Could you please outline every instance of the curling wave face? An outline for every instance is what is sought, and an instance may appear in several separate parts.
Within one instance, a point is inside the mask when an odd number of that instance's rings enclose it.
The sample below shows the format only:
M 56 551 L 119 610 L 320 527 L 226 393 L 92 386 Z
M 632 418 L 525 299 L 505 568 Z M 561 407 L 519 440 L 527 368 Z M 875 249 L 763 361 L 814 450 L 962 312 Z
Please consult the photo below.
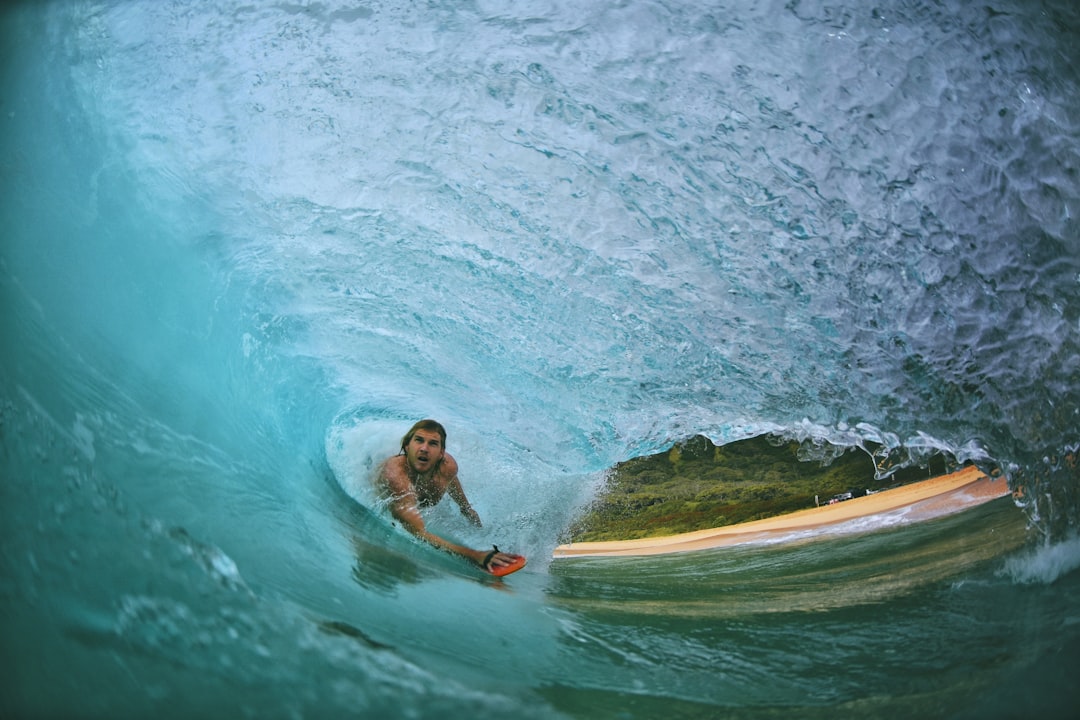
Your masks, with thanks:
M 1078 149 L 1077 11 L 1068 3 L 951 4 L 883 9 L 786 1 L 716 11 L 693 2 L 614 4 L 312 4 L 24 3 L 2 10 L 0 265 L 4 466 L 6 651 L 21 669 L 17 708 L 70 715 L 39 669 L 75 657 L 67 688 L 106 715 L 120 697 L 138 696 L 147 712 L 181 696 L 178 712 L 237 706 L 229 684 L 250 688 L 248 711 L 318 708 L 390 709 L 403 694 L 417 713 L 445 708 L 476 718 L 532 706 L 541 718 L 559 713 L 558 689 L 573 685 L 574 714 L 645 685 L 654 701 L 678 687 L 707 705 L 720 701 L 706 679 L 726 656 L 732 687 L 768 626 L 695 640 L 695 627 L 650 621 L 647 591 L 629 635 L 600 608 L 578 616 L 580 605 L 634 590 L 629 569 L 607 586 L 569 577 L 556 581 L 566 604 L 549 602 L 542 562 L 612 464 L 701 432 L 719 443 L 768 431 L 804 441 L 804 456 L 821 460 L 850 445 L 876 452 L 882 473 L 942 450 L 1022 483 L 1035 532 L 1062 539 L 1077 528 L 1080 296 Z M 432 520 L 470 541 L 495 541 L 531 556 L 512 610 L 535 619 L 522 631 L 536 653 L 491 666 L 502 641 L 483 620 L 512 612 L 449 560 L 425 556 L 363 497 L 362 473 L 415 418 L 439 417 L 485 527 L 476 537 L 437 511 Z M 635 669 L 669 662 L 688 646 L 701 652 L 663 688 Z M 1029 575 L 984 576 L 1007 608 Z M 762 703 L 769 664 L 754 666 L 738 703 Z M 1036 619 L 1012 646 L 1052 652 Z M 1051 544 L 1067 557 L 1034 583 L 1070 577 L 1073 544 Z M 828 691 L 793 682 L 786 697 L 833 701 Z M 895 637 L 928 637 L 915 614 L 903 614 Z M 470 603 L 489 615 L 460 624 L 453 602 Z M 1066 617 L 1041 585 L 1030 605 Z M 819 667 L 857 667 L 840 649 Z M 864 636 L 876 657 L 889 657 L 889 643 Z M 430 627 L 460 628 L 430 647 Z M 949 603 L 922 597 L 943 622 Z M 984 635 L 970 656 L 992 657 Z M 487 672 L 513 690 L 489 690 Z M 796 636 L 794 620 L 772 637 Z M 862 697 L 847 685 L 835 697 Z
M 79 31 L 69 66 L 74 96 L 105 143 L 121 145 L 150 195 L 194 194 L 219 215 L 205 246 L 273 297 L 276 336 L 245 335 L 254 344 L 282 337 L 330 366 L 352 396 L 391 408 L 421 405 L 401 376 L 441 386 L 444 407 L 470 424 L 494 415 L 507 435 L 551 434 L 550 453 L 579 450 L 575 463 L 594 467 L 702 431 L 721 440 L 769 425 L 791 428 L 804 420 L 831 439 L 884 439 L 889 446 L 941 444 L 961 454 L 1029 465 L 1076 445 L 1078 291 L 1074 113 L 1075 70 L 1057 64 L 1071 41 L 1069 13 L 965 8 L 888 13 L 792 7 L 749 10 L 725 23 L 706 9 L 678 6 L 595 7 L 569 19 L 553 8 L 534 20 L 496 9 L 264 10 L 228 4 L 206 15 L 146 4 L 53 12 Z M 176 30 L 150 48 L 140 39 L 162 25 Z M 539 401 L 551 418 L 549 429 L 529 409 Z M 172 78 L 164 98 L 152 91 L 161 77 Z

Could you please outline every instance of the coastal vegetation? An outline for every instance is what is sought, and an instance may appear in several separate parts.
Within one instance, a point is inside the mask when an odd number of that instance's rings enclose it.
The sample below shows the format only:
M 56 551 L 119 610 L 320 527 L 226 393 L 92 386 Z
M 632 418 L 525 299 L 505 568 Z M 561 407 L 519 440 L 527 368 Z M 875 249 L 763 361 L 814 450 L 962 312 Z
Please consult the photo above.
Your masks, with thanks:
M 830 461 L 800 460 L 800 444 L 770 434 L 717 446 L 704 436 L 695 436 L 657 454 L 632 459 L 614 466 L 602 492 L 569 531 L 571 542 L 638 539 L 694 531 L 766 518 L 827 503 L 835 497 L 858 496 L 948 472 L 944 456 L 934 455 L 927 467 L 903 469 L 885 478 L 876 480 L 874 463 L 868 454 L 855 447 L 841 452 Z

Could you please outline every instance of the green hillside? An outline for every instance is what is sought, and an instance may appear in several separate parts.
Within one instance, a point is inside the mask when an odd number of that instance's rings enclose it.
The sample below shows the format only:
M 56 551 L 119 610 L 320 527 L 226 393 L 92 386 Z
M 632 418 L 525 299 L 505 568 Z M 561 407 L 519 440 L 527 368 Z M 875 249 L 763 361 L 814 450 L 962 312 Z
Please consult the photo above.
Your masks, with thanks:
M 909 468 L 881 481 L 875 480 L 873 462 L 865 452 L 852 448 L 825 467 L 819 462 L 798 460 L 798 443 L 767 435 L 718 446 L 701 435 L 677 444 L 664 453 L 632 459 L 614 467 L 603 492 L 569 532 L 571 542 L 633 539 L 668 535 L 756 520 L 824 504 L 837 494 L 852 492 L 858 495 L 946 473 L 945 458 L 936 455 L 928 468 Z

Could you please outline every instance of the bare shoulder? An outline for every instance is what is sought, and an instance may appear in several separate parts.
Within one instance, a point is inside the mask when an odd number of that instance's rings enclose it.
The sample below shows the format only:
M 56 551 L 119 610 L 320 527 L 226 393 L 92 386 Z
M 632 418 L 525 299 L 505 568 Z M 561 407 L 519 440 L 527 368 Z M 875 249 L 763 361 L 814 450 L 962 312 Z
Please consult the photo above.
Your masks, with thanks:
M 410 490 L 411 486 L 405 467 L 405 457 L 399 455 L 388 458 L 380 467 L 377 476 L 377 483 L 395 494 Z
M 451 454 L 445 452 L 440 467 L 440 474 L 444 476 L 448 479 L 452 479 L 456 477 L 458 473 L 458 464 Z

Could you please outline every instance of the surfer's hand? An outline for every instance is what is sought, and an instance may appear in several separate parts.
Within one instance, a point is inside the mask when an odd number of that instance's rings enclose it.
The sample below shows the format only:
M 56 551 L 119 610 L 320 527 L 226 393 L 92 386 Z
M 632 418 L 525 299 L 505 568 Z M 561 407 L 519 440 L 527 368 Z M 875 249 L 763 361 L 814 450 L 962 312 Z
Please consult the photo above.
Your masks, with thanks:
M 469 507 L 470 508 L 462 510 L 462 514 L 466 516 L 472 523 L 478 527 L 482 527 L 482 523 L 477 512 L 473 508 Z
M 495 545 L 492 550 L 485 555 L 479 562 L 484 571 L 496 576 L 501 577 L 517 571 L 526 566 L 526 557 L 507 553 L 502 553 Z
M 500 567 L 510 565 L 516 558 L 506 553 L 498 552 L 488 562 L 486 567 Z
M 494 568 L 504 567 L 511 564 L 516 561 L 516 556 L 499 551 L 496 546 L 493 550 L 485 552 L 483 551 L 478 551 L 475 557 L 476 562 L 485 570 L 490 571 Z

